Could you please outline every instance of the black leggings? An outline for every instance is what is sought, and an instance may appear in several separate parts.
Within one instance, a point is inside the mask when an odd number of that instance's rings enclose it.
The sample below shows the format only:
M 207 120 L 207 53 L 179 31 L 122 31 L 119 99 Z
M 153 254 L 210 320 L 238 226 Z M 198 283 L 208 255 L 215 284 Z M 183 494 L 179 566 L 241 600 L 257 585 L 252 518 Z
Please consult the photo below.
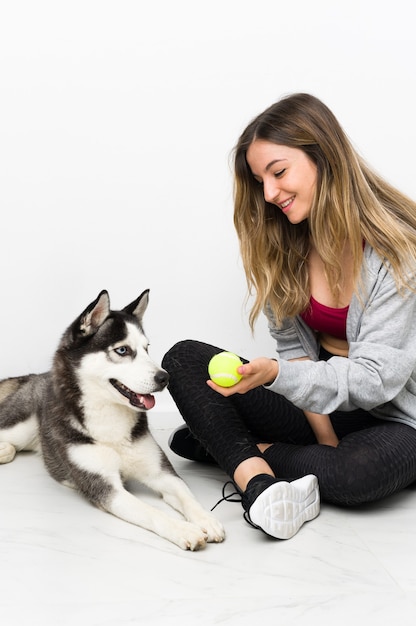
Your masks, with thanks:
M 283 397 L 262 387 L 226 398 L 210 389 L 206 383 L 208 377 L 207 366 L 211 357 L 222 349 L 198 341 L 188 340 L 177 343 L 165 356 L 161 365 L 170 373 L 169 390 L 183 418 L 192 433 L 231 478 L 240 462 L 253 457 L 265 458 L 277 477 L 291 479 L 314 473 L 318 478 L 322 500 L 341 505 L 355 505 L 378 500 L 404 488 L 416 480 L 416 430 L 404 424 L 377 419 L 363 409 L 350 412 L 335 411 L 330 417 L 340 442 L 337 448 L 317 444 L 315 436 L 303 412 Z M 273 443 L 263 454 L 256 443 Z

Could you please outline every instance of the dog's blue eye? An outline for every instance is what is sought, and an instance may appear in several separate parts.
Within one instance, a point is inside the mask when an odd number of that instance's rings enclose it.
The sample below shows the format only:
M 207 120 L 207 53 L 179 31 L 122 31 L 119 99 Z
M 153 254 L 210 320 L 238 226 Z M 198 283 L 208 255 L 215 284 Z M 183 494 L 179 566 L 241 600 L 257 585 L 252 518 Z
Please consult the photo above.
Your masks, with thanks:
M 122 346 L 120 347 L 115 349 L 115 352 L 120 356 L 125 356 L 129 354 L 130 352 L 129 348 L 126 346 Z

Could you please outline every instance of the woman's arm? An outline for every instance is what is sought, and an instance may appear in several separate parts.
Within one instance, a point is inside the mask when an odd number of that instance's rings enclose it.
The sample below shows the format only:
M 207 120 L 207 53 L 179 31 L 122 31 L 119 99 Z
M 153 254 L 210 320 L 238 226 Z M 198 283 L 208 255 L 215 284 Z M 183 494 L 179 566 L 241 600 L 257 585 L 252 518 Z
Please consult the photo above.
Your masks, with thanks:
M 397 402 L 397 415 L 410 414 L 415 415 L 416 345 L 416 297 L 415 293 L 398 294 L 393 278 L 384 268 L 380 268 L 378 279 L 374 281 L 367 301 L 361 303 L 355 296 L 351 304 L 347 324 L 349 331 L 349 357 L 332 357 L 327 361 L 300 361 L 296 363 L 280 359 L 278 375 L 269 389 L 283 395 L 301 409 L 328 414 L 336 410 L 350 411 L 358 407 L 368 411 L 381 408 L 388 403 Z M 388 409 L 390 415 L 396 414 L 391 412 L 393 407 L 389 404 Z
M 304 413 L 314 433 L 319 444 L 337 447 L 339 442 L 339 440 L 333 428 L 332 424 L 328 415 L 319 414 L 304 410 Z

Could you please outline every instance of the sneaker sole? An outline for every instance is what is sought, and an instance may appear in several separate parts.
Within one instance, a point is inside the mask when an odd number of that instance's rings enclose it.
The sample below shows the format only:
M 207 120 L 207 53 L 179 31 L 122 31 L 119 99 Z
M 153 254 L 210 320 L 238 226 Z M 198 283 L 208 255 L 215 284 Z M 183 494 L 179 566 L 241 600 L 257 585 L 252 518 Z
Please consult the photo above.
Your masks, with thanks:
M 320 511 L 320 501 L 318 481 L 315 475 L 308 475 L 292 482 L 280 481 L 270 486 L 258 496 L 249 511 L 249 517 L 251 521 L 269 535 L 279 539 L 288 539 L 294 536 L 304 523 L 317 517 Z

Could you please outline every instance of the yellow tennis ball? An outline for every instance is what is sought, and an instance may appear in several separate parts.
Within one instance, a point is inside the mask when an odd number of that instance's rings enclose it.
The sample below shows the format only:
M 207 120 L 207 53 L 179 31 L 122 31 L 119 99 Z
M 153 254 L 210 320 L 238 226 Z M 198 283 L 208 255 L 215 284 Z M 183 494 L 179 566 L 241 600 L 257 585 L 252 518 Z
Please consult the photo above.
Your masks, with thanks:
M 243 364 L 239 357 L 233 353 L 224 351 L 212 357 L 208 365 L 208 372 L 211 380 L 220 386 L 225 387 L 230 387 L 241 381 L 242 375 L 237 372 L 237 368 Z

